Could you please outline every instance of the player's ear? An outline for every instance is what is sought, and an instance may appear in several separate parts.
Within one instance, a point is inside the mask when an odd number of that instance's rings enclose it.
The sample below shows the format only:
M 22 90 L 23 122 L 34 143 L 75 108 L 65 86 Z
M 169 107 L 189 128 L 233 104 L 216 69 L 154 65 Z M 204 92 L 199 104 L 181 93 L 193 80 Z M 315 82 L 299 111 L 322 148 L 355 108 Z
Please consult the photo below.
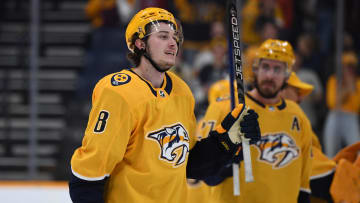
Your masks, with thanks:
M 135 42 L 135 46 L 140 50 L 145 50 L 145 42 L 143 40 L 139 39 L 138 38 Z

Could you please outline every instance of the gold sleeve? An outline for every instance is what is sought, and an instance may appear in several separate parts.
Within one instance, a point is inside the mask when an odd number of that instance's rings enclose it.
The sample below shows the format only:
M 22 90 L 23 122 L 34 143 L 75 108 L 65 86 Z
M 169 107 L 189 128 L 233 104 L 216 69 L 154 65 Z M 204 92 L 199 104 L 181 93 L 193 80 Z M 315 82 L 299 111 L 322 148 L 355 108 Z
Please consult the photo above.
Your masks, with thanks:
M 301 147 L 302 155 L 302 168 L 301 177 L 302 175 L 300 189 L 303 191 L 311 193 L 310 192 L 310 178 L 312 170 L 313 157 L 312 148 L 312 130 L 310 122 L 304 115 L 302 125 L 303 125 L 302 129 L 304 129 L 303 134 L 301 139 L 302 141 Z
M 79 178 L 87 180 L 100 180 L 111 174 L 113 169 L 123 159 L 133 126 L 133 116 L 127 103 L 119 95 L 109 88 L 99 88 L 94 91 L 94 94 L 98 94 L 100 96 L 95 96 L 93 102 L 93 107 L 90 113 L 88 123 L 82 143 L 82 146 L 77 149 L 74 153 L 71 162 L 72 173 Z

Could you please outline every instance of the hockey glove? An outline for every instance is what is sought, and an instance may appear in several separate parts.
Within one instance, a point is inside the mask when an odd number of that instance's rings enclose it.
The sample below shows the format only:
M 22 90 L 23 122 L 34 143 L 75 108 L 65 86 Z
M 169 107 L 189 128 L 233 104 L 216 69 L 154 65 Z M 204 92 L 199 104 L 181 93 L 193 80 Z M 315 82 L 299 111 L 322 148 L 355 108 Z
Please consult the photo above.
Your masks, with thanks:
M 219 126 L 218 125 L 214 131 L 210 132 L 210 136 L 215 136 L 218 138 L 222 148 L 223 148 L 227 151 L 235 152 L 241 142 L 240 136 L 244 133 L 245 138 L 249 138 L 251 144 L 256 143 L 260 138 L 260 130 L 259 125 L 257 120 L 258 116 L 256 112 L 244 107 L 243 104 L 239 104 L 235 109 L 226 116 Z
M 333 159 L 334 161 L 338 163 L 341 159 L 345 159 L 352 163 L 356 160 L 357 157 L 359 152 L 360 152 L 360 142 L 357 142 L 344 148 L 336 154 L 336 155 Z

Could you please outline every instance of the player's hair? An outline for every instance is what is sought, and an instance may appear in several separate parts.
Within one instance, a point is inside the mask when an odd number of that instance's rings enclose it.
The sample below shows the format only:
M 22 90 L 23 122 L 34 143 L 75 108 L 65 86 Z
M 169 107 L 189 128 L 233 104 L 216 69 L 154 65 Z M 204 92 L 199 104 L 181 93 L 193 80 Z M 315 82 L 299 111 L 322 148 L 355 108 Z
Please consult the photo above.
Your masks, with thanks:
M 140 63 L 141 59 L 141 55 L 142 56 L 144 51 L 139 49 L 135 46 L 134 48 L 134 52 L 131 52 L 127 54 L 127 59 L 136 67 L 138 67 Z M 132 40 L 133 45 L 138 38 L 139 40 L 137 32 L 135 35 L 134 33 L 134 36 Z M 146 44 L 148 38 L 144 38 L 146 39 L 143 39 Z
M 130 62 L 136 67 L 138 67 L 140 64 L 141 60 L 141 56 L 143 55 L 145 50 L 141 50 L 137 47 L 135 45 L 135 41 L 138 39 L 140 39 L 139 37 L 139 33 L 136 33 L 132 36 L 131 41 L 131 46 L 135 47 L 133 48 L 134 52 L 131 52 L 127 54 L 127 57 Z M 151 24 L 149 24 L 145 26 L 145 32 L 148 33 L 151 31 Z M 144 42 L 146 46 L 147 44 L 148 36 L 143 38 L 142 39 Z

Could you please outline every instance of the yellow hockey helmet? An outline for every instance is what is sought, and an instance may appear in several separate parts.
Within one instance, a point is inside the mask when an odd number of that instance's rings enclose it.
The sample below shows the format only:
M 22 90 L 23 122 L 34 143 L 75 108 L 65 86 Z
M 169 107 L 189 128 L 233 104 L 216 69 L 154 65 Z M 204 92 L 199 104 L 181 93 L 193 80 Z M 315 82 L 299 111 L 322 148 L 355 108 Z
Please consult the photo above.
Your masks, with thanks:
M 347 52 L 344 52 L 342 56 L 342 64 L 345 65 L 350 65 L 357 66 L 358 62 L 358 61 L 357 57 L 355 53 L 351 51 Z
M 269 39 L 264 42 L 261 45 L 257 51 L 255 58 L 254 65 L 255 67 L 259 67 L 260 59 L 268 59 L 280 61 L 285 62 L 287 66 L 287 72 L 289 75 L 295 62 L 295 56 L 293 52 L 293 49 L 290 43 L 286 41 L 279 40 L 273 39 Z
M 208 102 L 210 103 L 217 100 L 219 98 L 230 97 L 230 84 L 228 80 L 224 79 L 225 80 L 220 80 L 216 82 L 212 85 L 210 86 L 208 94 Z
M 145 26 L 150 23 L 154 24 L 158 21 L 167 21 L 173 24 L 174 25 L 176 30 L 177 30 L 177 24 L 173 14 L 164 9 L 160 8 L 150 7 L 139 11 L 131 20 L 128 25 L 126 31 L 126 41 L 128 48 L 131 52 L 134 52 L 134 48 L 132 44 L 132 38 L 135 33 L 136 33 L 140 34 L 138 35 L 140 39 L 144 38 L 148 33 L 145 33 Z
M 308 95 L 313 91 L 314 87 L 313 85 L 307 83 L 302 81 L 296 74 L 296 73 L 292 71 L 288 80 L 287 79 L 287 84 L 290 86 L 292 86 L 298 89 L 298 92 L 301 97 L 304 97 Z

